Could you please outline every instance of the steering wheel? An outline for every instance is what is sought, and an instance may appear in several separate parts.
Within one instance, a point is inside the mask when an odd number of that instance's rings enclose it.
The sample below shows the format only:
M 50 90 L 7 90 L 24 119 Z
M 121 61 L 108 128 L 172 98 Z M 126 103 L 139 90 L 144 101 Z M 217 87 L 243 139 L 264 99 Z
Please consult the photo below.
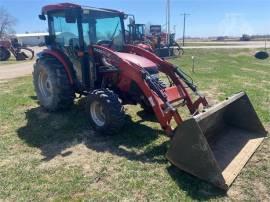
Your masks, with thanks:
M 110 48 L 112 46 L 113 42 L 112 40 L 98 40 L 96 44 L 99 45 L 108 45 Z

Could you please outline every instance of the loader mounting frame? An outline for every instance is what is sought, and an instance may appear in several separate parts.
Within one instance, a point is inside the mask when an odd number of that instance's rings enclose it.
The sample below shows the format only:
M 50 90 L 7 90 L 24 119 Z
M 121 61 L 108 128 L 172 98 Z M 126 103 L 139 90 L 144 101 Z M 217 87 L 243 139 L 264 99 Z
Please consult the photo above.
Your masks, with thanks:
M 125 52 L 135 54 L 141 56 L 150 60 L 155 63 L 158 67 L 160 72 L 164 73 L 170 77 L 174 84 L 175 85 L 162 90 L 160 89 L 155 89 L 149 85 L 149 77 L 147 77 L 143 68 L 133 63 L 133 64 L 122 59 L 112 50 L 102 46 L 94 45 L 93 47 L 94 51 L 99 53 L 103 55 L 106 59 L 119 68 L 121 73 L 120 78 L 118 85 L 119 89 L 123 92 L 127 92 L 129 89 L 127 84 L 134 80 L 137 84 L 149 101 L 158 120 L 162 128 L 166 133 L 167 135 L 172 137 L 174 130 L 171 125 L 171 120 L 174 119 L 179 126 L 183 121 L 177 109 L 172 105 L 177 102 L 182 102 L 182 104 L 187 106 L 191 114 L 195 114 L 198 112 L 198 108 L 201 103 L 204 107 L 208 107 L 208 103 L 205 98 L 198 93 L 195 87 L 190 83 L 184 82 L 181 76 L 183 76 L 178 70 L 176 66 L 139 47 L 132 45 L 125 45 L 124 50 Z M 186 84 L 187 85 L 192 88 L 192 89 L 199 97 L 194 103 L 186 88 Z M 166 96 L 162 96 L 162 92 Z

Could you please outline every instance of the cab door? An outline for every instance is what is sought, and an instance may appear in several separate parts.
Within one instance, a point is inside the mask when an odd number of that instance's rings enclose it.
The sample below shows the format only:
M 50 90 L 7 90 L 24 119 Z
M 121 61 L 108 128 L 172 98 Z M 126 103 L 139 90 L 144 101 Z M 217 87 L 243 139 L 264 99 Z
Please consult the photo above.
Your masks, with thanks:
M 85 89 L 89 89 L 90 85 L 89 76 L 89 68 L 88 55 L 87 51 L 85 51 L 83 35 L 81 19 L 80 10 L 76 11 L 78 12 L 62 11 L 53 13 L 50 17 L 51 25 L 49 30 L 51 35 L 55 35 L 55 47 L 65 54 L 69 59 L 73 65 L 76 75 L 81 87 Z

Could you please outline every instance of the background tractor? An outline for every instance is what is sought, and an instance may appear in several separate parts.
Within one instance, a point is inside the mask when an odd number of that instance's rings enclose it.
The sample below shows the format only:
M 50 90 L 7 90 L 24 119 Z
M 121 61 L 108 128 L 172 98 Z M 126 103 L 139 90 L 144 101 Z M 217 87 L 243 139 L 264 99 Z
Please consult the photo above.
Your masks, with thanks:
M 242 92 L 234 95 L 216 106 L 210 107 L 205 97 L 201 95 L 192 81 L 180 68 L 158 57 L 154 54 L 135 45 L 125 44 L 125 37 L 124 20 L 128 17 L 123 13 L 115 10 L 94 8 L 65 3 L 61 4 L 43 6 L 40 20 L 48 20 L 49 35 L 45 39 L 48 48 L 40 53 L 34 66 L 33 79 L 36 93 L 41 106 L 50 111 L 55 111 L 68 108 L 72 105 L 76 94 L 87 96 L 86 108 L 87 108 L 89 122 L 97 133 L 111 135 L 122 129 L 125 121 L 124 104 L 140 104 L 151 109 L 157 120 L 167 136 L 171 138 L 171 145 L 166 155 L 169 161 L 179 168 L 193 175 L 210 182 L 223 189 L 227 189 L 248 160 L 266 136 L 266 132 L 251 104 L 246 94 Z M 190 118 L 183 121 L 178 110 L 180 106 L 187 107 L 190 113 Z M 168 77 L 169 84 L 165 85 L 159 78 L 160 72 Z
M 145 24 L 136 24 L 135 21 L 135 16 L 133 15 L 128 15 L 131 16 L 129 20 L 127 36 L 127 41 L 129 44 L 133 44 L 152 52 L 154 52 L 157 56 L 162 57 L 164 57 L 179 56 L 184 54 L 184 51 L 176 41 L 175 38 L 175 33 L 169 34 L 162 32 L 162 30 L 161 25 L 151 25 L 150 28 L 150 33 L 147 34 L 145 30 Z
M 17 38 L 12 38 L 10 39 L 0 40 L 0 61 L 5 61 L 9 59 L 12 53 L 16 59 L 17 60 L 32 60 L 34 56 L 34 51 L 31 49 L 20 45 L 18 42 Z

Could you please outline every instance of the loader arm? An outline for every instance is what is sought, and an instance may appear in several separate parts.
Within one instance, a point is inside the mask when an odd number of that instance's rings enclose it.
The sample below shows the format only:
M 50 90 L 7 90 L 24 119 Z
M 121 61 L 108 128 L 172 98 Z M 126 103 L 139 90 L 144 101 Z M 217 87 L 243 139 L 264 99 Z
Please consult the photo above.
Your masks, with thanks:
M 175 67 L 169 63 L 166 62 L 160 59 L 153 54 L 147 51 L 144 51 L 150 55 L 146 58 L 152 61 L 157 64 L 160 70 L 166 74 L 171 78 L 175 85 L 171 87 L 164 89 L 159 88 L 151 77 L 145 69 L 136 64 L 135 64 L 120 57 L 113 51 L 103 46 L 93 45 L 93 49 L 96 53 L 100 54 L 104 57 L 113 65 L 119 68 L 120 72 L 119 81 L 117 85 L 120 90 L 124 92 L 128 92 L 129 88 L 126 86 L 132 81 L 136 82 L 136 83 L 150 103 L 161 126 L 168 136 L 172 136 L 174 130 L 171 126 L 171 120 L 174 119 L 178 125 L 182 123 L 182 119 L 177 110 L 172 104 L 176 102 L 182 101 L 182 103 L 186 103 L 189 107 L 191 113 L 194 113 L 196 111 L 189 95 L 184 86 L 184 82 L 180 78 L 175 72 Z M 143 52 L 144 50 L 139 48 L 138 50 Z M 134 52 L 133 48 L 128 52 Z
M 159 66 L 159 71 L 160 71 L 170 77 L 177 89 L 179 94 L 183 97 L 191 114 L 196 114 L 198 111 L 199 105 L 201 104 L 205 107 L 209 106 L 207 101 L 204 96 L 203 96 L 197 91 L 197 87 L 191 82 L 188 80 L 184 73 L 180 70 L 179 71 L 180 68 L 158 57 L 154 54 L 146 50 L 136 46 L 132 45 L 125 45 L 125 51 L 139 55 L 144 57 L 150 60 Z M 198 97 L 197 101 L 192 102 L 192 100 L 187 90 L 186 89 L 185 85 L 187 85 Z

